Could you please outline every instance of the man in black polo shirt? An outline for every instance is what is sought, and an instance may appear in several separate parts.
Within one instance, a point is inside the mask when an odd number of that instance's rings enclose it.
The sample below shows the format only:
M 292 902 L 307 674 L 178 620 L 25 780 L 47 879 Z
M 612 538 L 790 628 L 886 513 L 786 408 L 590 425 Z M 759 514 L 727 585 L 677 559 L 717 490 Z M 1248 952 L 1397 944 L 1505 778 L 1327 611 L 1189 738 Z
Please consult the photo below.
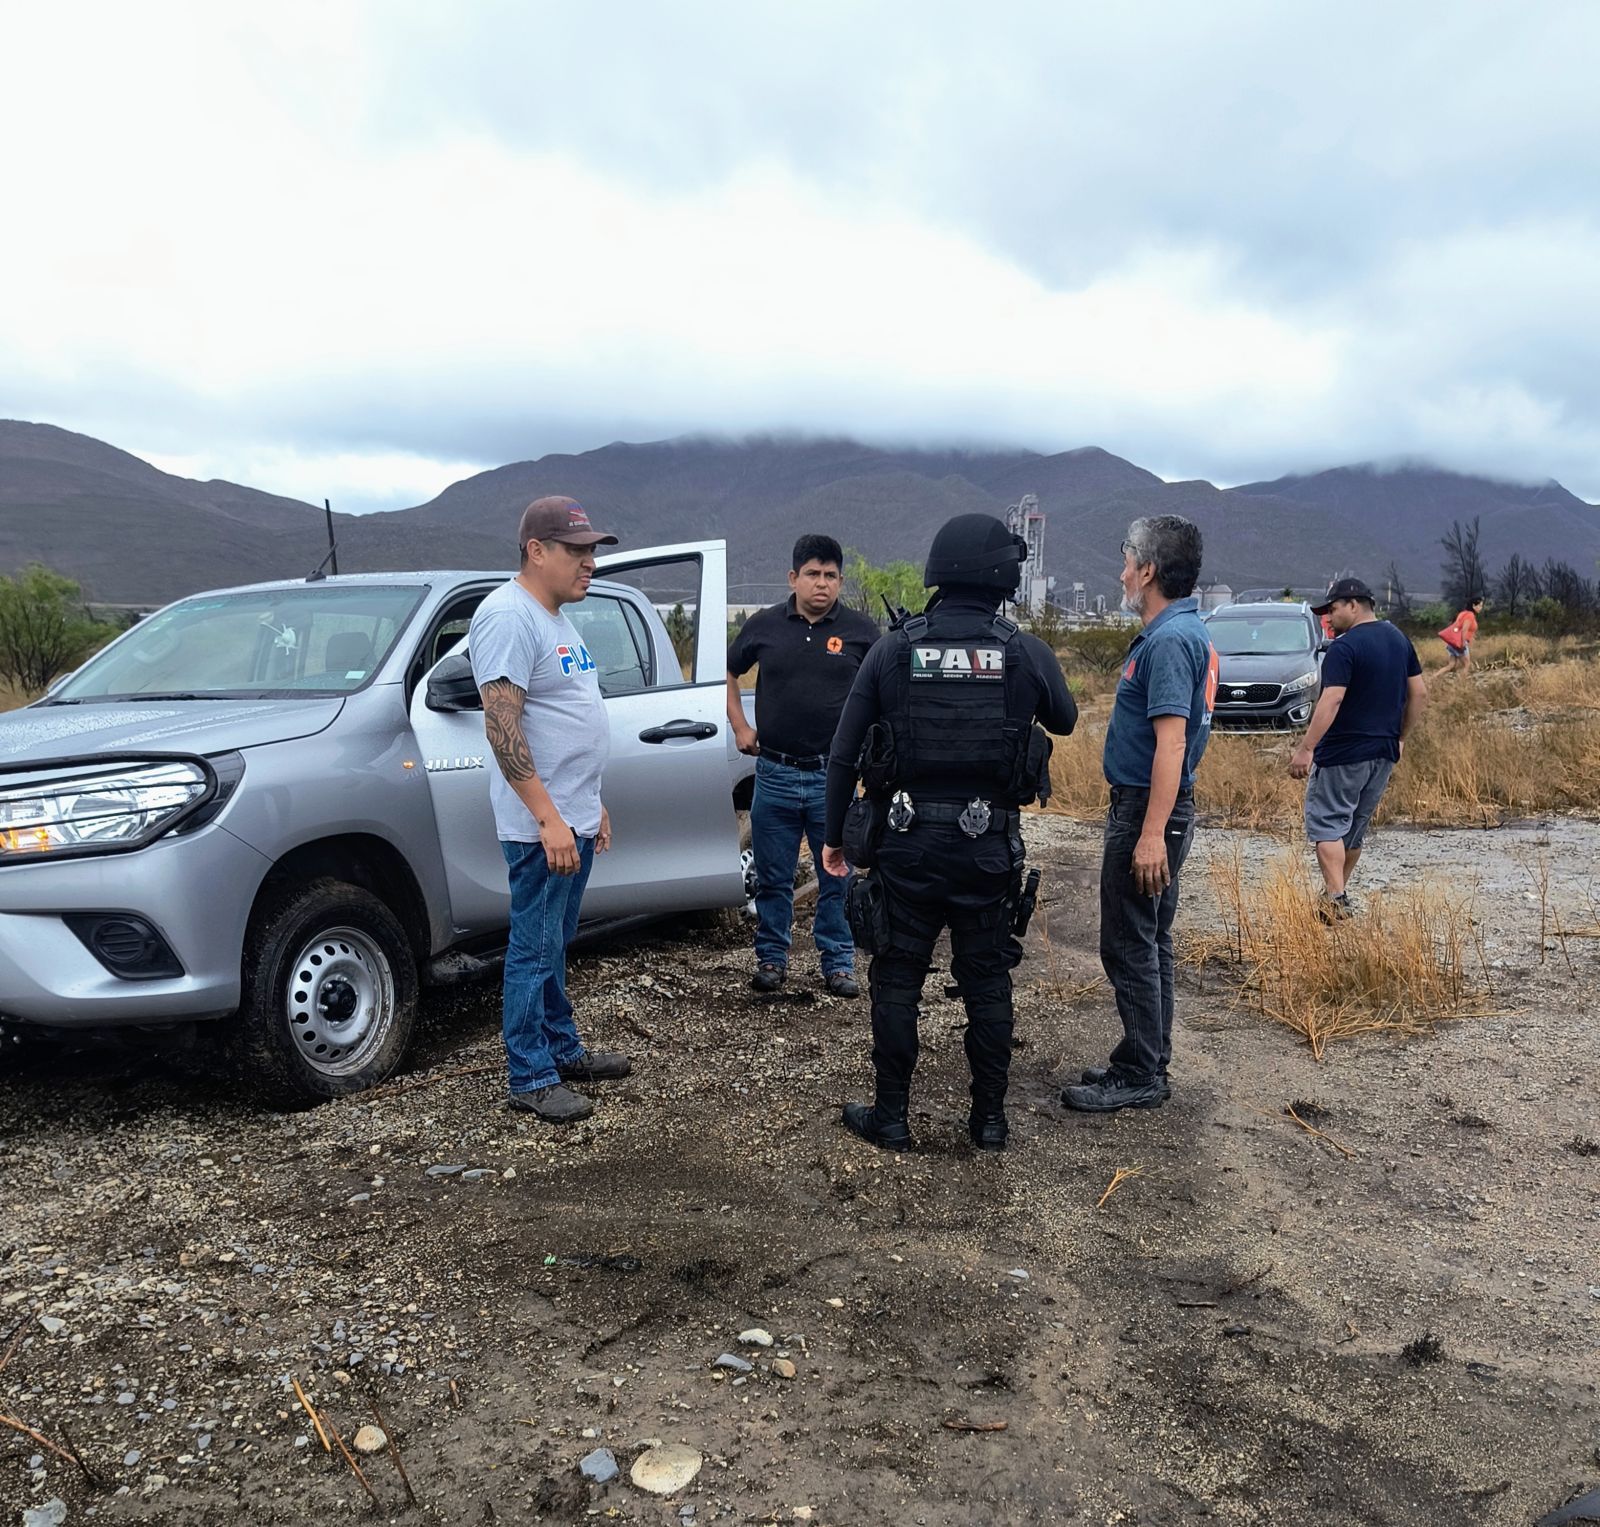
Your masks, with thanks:
M 827 874 L 822 863 L 827 754 L 839 716 L 860 664 L 881 633 L 869 617 L 840 605 L 843 552 L 838 542 L 827 536 L 803 535 L 793 547 L 789 600 L 752 614 L 731 644 L 728 655 L 728 716 L 739 750 L 758 757 L 750 825 L 757 880 L 754 988 L 774 992 L 784 983 L 791 938 L 794 884 L 802 834 L 809 840 L 819 882 L 813 929 L 826 989 L 835 996 L 856 997 L 860 992 L 853 975 L 854 947 L 843 908 L 847 876 Z M 745 719 L 738 678 L 758 664 L 755 729 Z

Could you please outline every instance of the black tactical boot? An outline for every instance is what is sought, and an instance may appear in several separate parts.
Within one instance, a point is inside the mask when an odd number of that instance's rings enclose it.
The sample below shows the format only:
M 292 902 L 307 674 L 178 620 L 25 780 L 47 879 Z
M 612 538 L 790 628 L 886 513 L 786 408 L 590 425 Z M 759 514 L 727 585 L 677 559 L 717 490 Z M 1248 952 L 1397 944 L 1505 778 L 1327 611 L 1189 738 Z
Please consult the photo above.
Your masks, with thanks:
M 974 1147 L 980 1150 L 997 1152 L 1005 1150 L 1009 1132 L 1002 1099 L 974 1098 L 969 1118 L 969 1133 Z
M 914 1148 L 907 1119 L 909 1098 L 907 1091 L 893 1092 L 879 1087 L 874 1105 L 851 1103 L 844 1104 L 842 1119 L 845 1127 L 860 1138 L 882 1149 L 904 1151 Z

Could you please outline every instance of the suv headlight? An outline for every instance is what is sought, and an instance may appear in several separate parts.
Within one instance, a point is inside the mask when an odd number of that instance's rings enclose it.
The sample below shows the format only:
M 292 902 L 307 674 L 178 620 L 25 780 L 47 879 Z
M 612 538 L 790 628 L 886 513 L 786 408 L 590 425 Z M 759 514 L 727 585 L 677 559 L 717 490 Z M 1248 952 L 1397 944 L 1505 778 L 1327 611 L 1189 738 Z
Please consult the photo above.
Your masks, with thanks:
M 1298 693 L 1309 689 L 1317 684 L 1319 679 L 1319 674 L 1315 669 L 1291 680 L 1283 686 L 1283 693 L 1288 694 Z
M 175 759 L 92 768 L 22 785 L 0 787 L 0 864 L 26 858 L 47 858 L 122 850 L 143 846 L 174 826 L 191 808 L 215 791 L 214 775 L 198 761 Z

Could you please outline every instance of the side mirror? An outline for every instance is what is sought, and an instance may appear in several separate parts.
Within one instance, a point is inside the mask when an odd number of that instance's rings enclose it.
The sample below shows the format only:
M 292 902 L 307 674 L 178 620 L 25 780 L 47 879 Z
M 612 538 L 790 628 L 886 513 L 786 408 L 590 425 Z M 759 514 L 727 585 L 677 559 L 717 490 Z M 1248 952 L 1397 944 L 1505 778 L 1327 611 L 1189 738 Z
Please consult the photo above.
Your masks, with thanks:
M 482 701 L 473 676 L 469 656 L 464 650 L 450 655 L 435 666 L 428 676 L 425 703 L 428 709 L 440 712 L 460 712 L 482 710 Z

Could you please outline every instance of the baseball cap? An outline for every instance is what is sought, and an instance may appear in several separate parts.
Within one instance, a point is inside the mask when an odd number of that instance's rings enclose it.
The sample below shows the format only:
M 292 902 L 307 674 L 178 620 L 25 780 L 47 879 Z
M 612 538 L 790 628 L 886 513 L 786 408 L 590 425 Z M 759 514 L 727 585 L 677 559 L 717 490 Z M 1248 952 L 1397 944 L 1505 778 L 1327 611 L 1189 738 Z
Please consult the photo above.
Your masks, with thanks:
M 1320 615 L 1327 613 L 1335 601 L 1345 599 L 1363 600 L 1375 604 L 1375 599 L 1371 589 L 1362 580 L 1352 577 L 1343 577 L 1335 580 L 1329 585 L 1322 603 L 1312 606 L 1312 613 Z
M 555 540 L 582 547 L 619 544 L 616 535 L 595 531 L 583 506 L 572 498 L 563 496 L 548 496 L 530 503 L 522 513 L 517 544 L 524 548 L 530 540 Z

